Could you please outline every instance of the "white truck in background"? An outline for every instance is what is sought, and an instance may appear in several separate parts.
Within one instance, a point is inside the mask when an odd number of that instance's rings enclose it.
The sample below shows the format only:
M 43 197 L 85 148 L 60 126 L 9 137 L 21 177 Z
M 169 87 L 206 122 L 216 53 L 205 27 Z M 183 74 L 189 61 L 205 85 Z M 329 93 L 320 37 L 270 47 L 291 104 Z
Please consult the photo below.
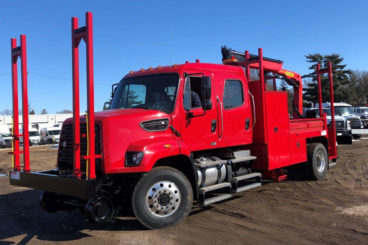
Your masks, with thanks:
M 354 107 L 354 114 L 360 117 L 364 127 L 365 128 L 367 129 L 368 127 L 368 107 L 366 106 L 357 106 L 359 107 Z
M 6 148 L 11 147 L 12 141 L 12 136 L 10 130 L 9 132 L 9 128 L 3 125 L 0 125 L 0 148 Z
M 360 117 L 354 114 L 352 105 L 342 102 L 338 102 L 340 103 L 334 103 L 335 115 L 342 116 L 346 118 L 350 123 L 350 126 L 352 130 L 352 135 L 354 139 L 360 139 L 363 133 L 362 129 L 364 128 Z
M 30 146 L 39 145 L 40 143 L 40 135 L 37 129 L 31 127 L 30 129 L 29 127 L 29 144 Z M 19 139 L 21 146 L 23 143 L 23 137 L 20 137 L 20 141 Z M 24 133 L 23 132 L 23 129 L 20 129 L 20 134 Z
M 55 144 L 59 143 L 61 128 L 61 126 L 59 125 L 54 125 L 53 127 L 47 128 L 41 128 L 40 131 L 40 143 L 43 144 Z

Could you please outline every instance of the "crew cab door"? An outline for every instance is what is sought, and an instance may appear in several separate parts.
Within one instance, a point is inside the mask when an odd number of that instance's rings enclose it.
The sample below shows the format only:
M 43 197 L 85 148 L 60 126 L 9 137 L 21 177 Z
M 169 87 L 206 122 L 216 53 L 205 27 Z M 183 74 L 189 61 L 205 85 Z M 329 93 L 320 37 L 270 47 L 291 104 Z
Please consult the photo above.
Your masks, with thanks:
M 218 106 L 222 106 L 221 109 L 222 115 L 221 124 L 222 132 L 220 136 L 222 143 L 227 146 L 232 146 L 250 144 L 252 141 L 252 110 L 249 98 L 247 83 L 244 76 L 238 76 L 234 74 L 223 76 L 221 86 L 221 103 L 218 103 Z
M 184 115 L 181 121 L 181 137 L 185 144 L 189 149 L 191 151 L 195 151 L 213 148 L 217 146 L 218 140 L 217 133 L 218 123 L 216 107 L 214 102 L 215 98 L 213 82 L 213 77 L 209 74 L 205 73 L 201 75 L 188 75 L 185 79 L 184 88 L 182 96 L 182 111 Z M 203 76 L 205 76 L 211 79 L 210 85 L 211 97 L 208 102 L 212 104 L 205 110 L 203 109 L 204 99 L 203 91 L 201 91 L 201 83 Z

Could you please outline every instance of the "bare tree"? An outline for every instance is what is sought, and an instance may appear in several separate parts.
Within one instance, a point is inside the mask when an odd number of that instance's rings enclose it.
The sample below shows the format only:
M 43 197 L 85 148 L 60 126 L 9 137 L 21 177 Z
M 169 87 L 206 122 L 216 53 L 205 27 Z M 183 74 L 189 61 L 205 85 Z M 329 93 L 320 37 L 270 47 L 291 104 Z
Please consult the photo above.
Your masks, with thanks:
M 1 112 L 0 113 L 2 115 L 12 115 L 12 110 L 6 109 L 5 109 Z
M 72 111 L 68 109 L 64 109 L 64 110 L 58 112 L 58 114 L 71 114 L 72 112 Z

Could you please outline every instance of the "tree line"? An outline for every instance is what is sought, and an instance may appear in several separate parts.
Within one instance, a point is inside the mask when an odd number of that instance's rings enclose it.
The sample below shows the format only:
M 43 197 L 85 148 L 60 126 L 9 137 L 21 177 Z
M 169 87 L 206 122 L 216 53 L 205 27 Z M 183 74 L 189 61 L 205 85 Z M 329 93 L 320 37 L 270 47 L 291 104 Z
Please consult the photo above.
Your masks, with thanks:
M 304 77 L 304 101 L 306 106 L 311 102 L 314 104 L 318 102 L 318 90 L 317 77 L 315 71 L 316 71 L 317 63 L 321 63 L 321 69 L 328 69 L 328 63 L 331 62 L 332 64 L 334 88 L 334 102 L 345 102 L 355 106 L 367 106 L 368 101 L 368 71 L 354 71 L 346 68 L 347 65 L 343 63 L 344 59 L 340 54 L 321 55 L 317 53 L 315 54 L 310 54 L 305 56 L 308 63 L 312 64 L 309 67 L 310 73 Z M 321 77 L 322 98 L 324 102 L 329 102 L 330 94 L 327 74 Z

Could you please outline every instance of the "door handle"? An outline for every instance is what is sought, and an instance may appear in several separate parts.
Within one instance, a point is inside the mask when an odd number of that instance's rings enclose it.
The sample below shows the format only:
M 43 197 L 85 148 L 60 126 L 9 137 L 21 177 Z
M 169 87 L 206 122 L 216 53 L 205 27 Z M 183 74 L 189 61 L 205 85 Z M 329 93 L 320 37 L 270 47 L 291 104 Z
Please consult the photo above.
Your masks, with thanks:
M 223 105 L 221 101 L 217 95 L 217 102 L 220 108 L 220 115 L 221 119 L 220 117 L 221 121 L 221 128 L 219 136 L 220 140 L 221 139 L 223 135 L 223 123 L 224 125 L 223 118 L 223 109 L 222 107 Z
M 248 117 L 245 122 L 245 129 L 248 130 L 249 128 L 250 123 L 250 119 Z
M 217 120 L 215 119 L 211 121 L 211 133 L 214 133 L 216 131 L 217 125 Z

